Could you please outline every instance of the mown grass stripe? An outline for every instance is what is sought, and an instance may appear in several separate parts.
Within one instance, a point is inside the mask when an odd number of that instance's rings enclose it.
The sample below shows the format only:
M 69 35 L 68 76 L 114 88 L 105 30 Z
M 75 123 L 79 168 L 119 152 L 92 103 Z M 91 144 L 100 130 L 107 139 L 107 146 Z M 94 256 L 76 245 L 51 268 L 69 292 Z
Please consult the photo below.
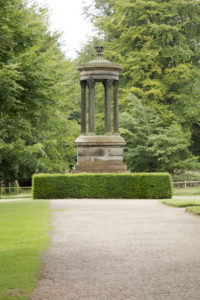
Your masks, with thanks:
M 48 232 L 50 221 L 50 216 L 49 201 L 35 201 L 29 200 L 27 201 L 6 202 L 0 204 L 0 300 L 26 300 L 36 285 L 37 280 L 38 270 L 40 267 L 40 259 L 39 259 L 41 252 L 47 249 L 48 241 Z

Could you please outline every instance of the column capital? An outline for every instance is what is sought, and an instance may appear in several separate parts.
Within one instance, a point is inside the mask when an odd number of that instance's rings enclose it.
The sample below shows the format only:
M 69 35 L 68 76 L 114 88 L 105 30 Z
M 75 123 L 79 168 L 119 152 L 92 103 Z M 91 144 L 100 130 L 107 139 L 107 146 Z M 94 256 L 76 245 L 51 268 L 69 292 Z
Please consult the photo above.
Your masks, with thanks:
M 113 84 L 114 89 L 118 89 L 119 85 L 119 81 L 117 80 L 115 80 L 114 79 Z
M 106 79 L 104 82 L 106 83 L 103 83 L 109 86 L 111 86 L 113 82 L 114 81 L 110 79 Z
M 87 80 L 87 81 L 89 88 L 94 88 L 94 87 L 96 83 L 97 82 L 93 79 L 91 79 Z
M 81 88 L 85 88 L 87 83 L 86 80 L 81 80 L 80 82 Z

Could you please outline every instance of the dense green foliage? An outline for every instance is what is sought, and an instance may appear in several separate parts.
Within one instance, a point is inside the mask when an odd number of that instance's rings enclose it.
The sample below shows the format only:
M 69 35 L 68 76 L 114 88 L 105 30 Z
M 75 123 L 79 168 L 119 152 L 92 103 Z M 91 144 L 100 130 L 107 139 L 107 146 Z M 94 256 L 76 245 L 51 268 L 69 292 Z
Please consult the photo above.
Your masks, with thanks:
M 145 198 L 154 199 L 171 198 L 172 194 L 172 184 L 170 175 L 166 173 L 155 173 L 109 174 L 88 174 L 68 174 L 64 175 L 48 174 L 39 174 L 33 176 L 33 199 L 78 198 L 132 198 L 132 199 L 136 198 L 141 199 Z
M 0 180 L 8 181 L 12 181 L 16 179 L 30 179 L 33 173 L 42 172 L 66 172 L 72 167 L 75 161 L 75 152 L 73 142 L 78 133 L 77 122 L 71 119 L 77 100 L 77 93 L 71 91 L 71 83 L 76 76 L 75 68 L 73 63 L 66 59 L 59 48 L 59 36 L 48 31 L 48 27 L 46 11 L 35 6 L 27 6 L 25 1 L 19 0 L 8 1 L 2 0 L 0 6 L 0 34 L 1 38 L 0 57 L 0 116 Z
M 119 100 L 120 116 L 120 132 L 126 139 L 125 159 L 130 171 L 167 171 L 174 175 L 185 170 L 199 170 L 200 142 L 200 90 L 199 86 L 200 78 L 200 2 L 196 0 L 170 0 L 166 1 L 156 0 L 94 0 L 90 9 L 85 10 L 98 31 L 97 37 L 87 43 L 81 50 L 77 59 L 72 62 L 66 59 L 60 49 L 59 34 L 49 33 L 47 11 L 35 5 L 27 5 L 26 0 L 0 0 L 0 37 L 1 41 L 0 54 L 0 181 L 29 180 L 33 173 L 66 173 L 74 166 L 76 157 L 74 141 L 80 130 L 80 97 L 79 74 L 76 70 L 76 66 L 93 58 L 95 54 L 94 46 L 102 42 L 105 47 L 104 57 L 123 64 L 123 68 L 120 79 Z M 104 91 L 102 83 L 97 83 L 95 89 L 96 96 L 95 113 L 97 134 L 104 134 Z
M 48 239 L 47 232 L 49 228 L 50 215 L 49 210 L 49 201 L 18 201 L 16 202 L 12 202 L 0 203 L 0 268 L 1 272 L 0 281 L 0 300 L 10 300 L 12 299 L 27 300 L 30 294 L 36 286 L 38 274 L 38 270 L 40 267 L 40 263 L 39 256 L 41 255 L 41 251 L 46 250 Z
M 173 181 L 200 181 L 200 172 L 190 171 L 186 171 L 184 172 L 179 174 L 178 172 L 176 175 L 176 172 L 173 176 Z
M 125 151 L 125 158 L 131 171 L 167 171 L 171 173 L 186 169 L 195 168 L 197 161 L 188 149 L 189 143 L 187 136 L 182 130 L 180 124 L 179 125 L 174 122 L 169 126 L 164 126 L 160 115 L 149 107 L 145 105 L 136 97 L 132 95 L 128 95 L 126 112 L 121 113 L 120 131 L 127 143 Z
M 200 65 L 199 61 L 200 53 L 200 2 L 196 0 L 171 0 L 167 1 L 157 0 L 94 0 L 92 6 L 86 10 L 91 20 L 98 30 L 105 47 L 105 56 L 113 61 L 121 62 L 123 67 L 120 85 L 120 110 L 125 112 L 121 125 L 122 133 L 128 129 L 134 140 L 128 142 L 128 151 L 127 162 L 130 170 L 168 170 L 172 172 L 198 168 L 199 166 L 192 155 L 199 156 L 200 142 L 199 138 L 200 110 L 199 100 L 200 94 L 199 84 L 200 80 Z M 140 117 L 134 114 L 138 108 L 137 101 L 141 103 Z M 129 93 L 133 94 L 130 101 Z M 145 161 L 141 164 L 143 157 Z M 139 153 L 143 154 L 142 159 Z M 129 107 L 131 101 L 131 110 Z
M 128 92 L 132 92 L 144 101 L 159 104 L 162 109 L 167 108 L 167 105 L 174 104 L 173 108 L 177 113 L 181 112 L 181 118 L 184 118 L 193 123 L 194 118 L 199 120 L 197 110 L 187 109 L 188 105 L 194 104 L 199 96 L 199 56 L 200 52 L 199 45 L 200 39 L 199 35 L 200 31 L 200 4 L 198 0 L 183 1 L 171 0 L 167 1 L 155 0 L 142 0 L 136 1 L 128 0 L 124 1 L 118 0 L 110 0 L 106 1 L 96 0 L 96 12 L 93 12 L 93 19 L 94 23 L 103 34 L 105 38 L 106 52 L 114 60 L 120 61 L 123 66 L 123 86 Z M 180 112 L 180 104 L 182 108 Z

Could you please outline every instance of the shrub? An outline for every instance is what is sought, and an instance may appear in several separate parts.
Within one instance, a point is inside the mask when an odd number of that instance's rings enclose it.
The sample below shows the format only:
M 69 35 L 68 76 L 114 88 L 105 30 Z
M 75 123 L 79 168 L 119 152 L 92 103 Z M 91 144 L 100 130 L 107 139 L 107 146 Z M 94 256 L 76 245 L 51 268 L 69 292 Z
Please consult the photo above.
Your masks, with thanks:
M 39 174 L 33 176 L 33 199 L 47 199 L 80 198 L 117 198 L 140 199 L 144 198 L 155 199 L 171 198 L 172 194 L 172 185 L 171 176 L 167 173 L 139 173 L 113 174 L 100 174 L 83 173 L 79 174 L 67 174 L 63 175 L 59 174 Z
M 198 171 L 191 171 L 193 170 L 189 171 L 190 170 L 180 173 L 176 173 L 172 175 L 173 181 L 200 181 L 200 172 Z

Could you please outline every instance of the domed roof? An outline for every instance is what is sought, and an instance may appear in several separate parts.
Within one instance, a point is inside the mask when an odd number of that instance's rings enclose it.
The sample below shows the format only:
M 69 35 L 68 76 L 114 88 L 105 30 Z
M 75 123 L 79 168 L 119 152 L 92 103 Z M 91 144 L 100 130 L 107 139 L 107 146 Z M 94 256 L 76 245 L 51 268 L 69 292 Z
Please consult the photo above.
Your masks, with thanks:
M 103 47 L 99 46 L 97 47 L 95 47 L 95 48 L 97 52 L 97 57 L 94 59 L 86 63 L 80 65 L 77 69 L 78 70 L 83 71 L 91 69 L 114 69 L 119 71 L 122 69 L 122 65 L 117 63 L 111 62 L 110 61 L 105 59 L 102 55 L 103 49 Z

